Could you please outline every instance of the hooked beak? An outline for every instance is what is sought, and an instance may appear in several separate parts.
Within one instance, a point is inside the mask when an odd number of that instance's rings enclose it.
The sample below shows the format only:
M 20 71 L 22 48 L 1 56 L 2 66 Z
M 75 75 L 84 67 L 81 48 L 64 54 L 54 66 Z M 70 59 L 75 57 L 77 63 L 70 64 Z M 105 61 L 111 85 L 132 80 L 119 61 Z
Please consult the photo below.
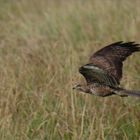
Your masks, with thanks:
M 75 90 L 77 85 L 73 86 L 73 88 L 71 89 Z
M 72 89 L 74 90 L 78 88 L 78 87 L 81 85 L 77 84 L 75 85 L 74 85 Z

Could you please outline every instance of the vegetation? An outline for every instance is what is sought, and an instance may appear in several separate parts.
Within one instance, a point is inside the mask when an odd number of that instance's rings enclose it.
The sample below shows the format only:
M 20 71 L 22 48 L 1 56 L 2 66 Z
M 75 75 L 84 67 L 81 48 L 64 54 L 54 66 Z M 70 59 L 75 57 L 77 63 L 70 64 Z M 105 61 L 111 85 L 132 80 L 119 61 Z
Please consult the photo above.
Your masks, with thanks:
M 104 98 L 83 94 L 73 91 L 72 88 L 75 83 L 84 82 L 83 78 L 78 72 L 78 68 L 83 64 L 88 63 L 88 58 L 93 52 L 106 45 L 113 42 L 122 40 L 127 41 L 135 41 L 140 43 L 140 0 L 113 0 L 104 1 L 98 0 L 47 0 L 0 0 L 0 7 L 0 82 L 0 139 L 3 140 L 140 140 L 140 99 L 135 97 L 122 98 L 115 96 Z M 124 77 L 121 84 L 128 89 L 140 89 L 140 54 L 137 53 L 125 61 L 124 70 L 125 70 Z

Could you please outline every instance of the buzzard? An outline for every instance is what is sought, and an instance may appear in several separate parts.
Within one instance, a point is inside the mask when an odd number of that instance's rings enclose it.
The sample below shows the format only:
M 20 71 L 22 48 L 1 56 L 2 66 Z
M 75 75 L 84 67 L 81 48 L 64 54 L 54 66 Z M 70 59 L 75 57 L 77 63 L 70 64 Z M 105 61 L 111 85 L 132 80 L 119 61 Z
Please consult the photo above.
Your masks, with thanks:
M 87 84 L 85 85 L 79 85 L 79 84 L 73 87 L 73 89 L 76 89 L 81 91 L 87 93 L 99 96 L 104 97 L 112 95 L 118 95 L 122 97 L 129 96 L 140 96 L 140 91 L 131 90 L 127 90 L 119 86 L 120 85 L 120 81 L 122 77 L 122 73 L 123 61 L 134 52 L 140 51 L 140 47 L 137 47 L 140 45 L 133 42 L 127 42 L 125 43 L 122 41 L 118 42 L 116 42 L 105 47 L 96 52 L 90 57 L 89 62 L 88 64 L 84 65 L 79 68 L 79 72 L 83 75 L 86 80 Z

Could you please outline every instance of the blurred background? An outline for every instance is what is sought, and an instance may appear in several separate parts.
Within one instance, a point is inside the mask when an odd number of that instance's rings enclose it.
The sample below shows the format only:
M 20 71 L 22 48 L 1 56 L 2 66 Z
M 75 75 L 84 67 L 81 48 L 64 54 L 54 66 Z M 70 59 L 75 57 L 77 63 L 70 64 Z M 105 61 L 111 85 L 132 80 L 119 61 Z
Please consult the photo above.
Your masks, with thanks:
M 3 140 L 87 140 L 140 140 L 140 99 L 134 97 L 122 98 L 115 96 L 104 98 L 88 95 L 84 95 L 80 93 L 73 91 L 72 88 L 75 83 L 84 82 L 84 78 L 79 74 L 78 69 L 81 65 L 87 63 L 90 55 L 100 48 L 116 41 L 135 41 L 140 44 L 140 0 L 108 0 L 104 1 L 100 0 L 42 0 L 0 0 L 0 139 Z M 129 89 L 140 89 L 140 54 L 136 53 L 124 62 L 124 76 L 121 85 Z

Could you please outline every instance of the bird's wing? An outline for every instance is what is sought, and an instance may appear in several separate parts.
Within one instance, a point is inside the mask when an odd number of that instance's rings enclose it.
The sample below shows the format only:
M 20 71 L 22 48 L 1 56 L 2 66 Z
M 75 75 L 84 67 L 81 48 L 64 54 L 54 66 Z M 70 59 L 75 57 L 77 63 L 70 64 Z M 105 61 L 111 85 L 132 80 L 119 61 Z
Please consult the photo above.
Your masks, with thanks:
M 87 84 L 97 83 L 105 85 L 112 86 L 114 87 L 118 85 L 118 83 L 115 78 L 102 69 L 92 64 L 87 64 L 85 65 L 81 67 L 80 67 L 79 71 L 85 78 L 87 82 Z
M 119 84 L 119 82 L 122 77 L 122 68 L 123 64 L 122 62 L 130 55 L 134 52 L 139 51 L 140 51 L 140 47 L 136 47 L 140 44 L 136 44 L 135 42 L 130 42 L 124 43 L 121 41 L 119 42 L 117 42 L 109 45 L 101 49 L 95 53 L 90 57 L 90 63 L 93 63 L 95 65 L 111 74 L 117 81 Z

